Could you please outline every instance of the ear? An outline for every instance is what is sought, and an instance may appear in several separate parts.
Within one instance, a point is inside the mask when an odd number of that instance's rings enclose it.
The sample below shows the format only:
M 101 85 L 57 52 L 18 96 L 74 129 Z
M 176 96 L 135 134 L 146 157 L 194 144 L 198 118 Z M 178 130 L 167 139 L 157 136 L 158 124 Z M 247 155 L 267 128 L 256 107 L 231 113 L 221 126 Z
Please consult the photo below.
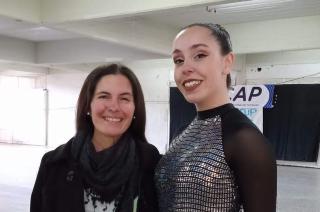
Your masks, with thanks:
M 228 53 L 228 54 L 224 56 L 224 65 L 223 74 L 227 75 L 228 74 L 230 73 L 233 67 L 234 62 L 235 60 L 235 56 L 233 52 L 232 52 Z

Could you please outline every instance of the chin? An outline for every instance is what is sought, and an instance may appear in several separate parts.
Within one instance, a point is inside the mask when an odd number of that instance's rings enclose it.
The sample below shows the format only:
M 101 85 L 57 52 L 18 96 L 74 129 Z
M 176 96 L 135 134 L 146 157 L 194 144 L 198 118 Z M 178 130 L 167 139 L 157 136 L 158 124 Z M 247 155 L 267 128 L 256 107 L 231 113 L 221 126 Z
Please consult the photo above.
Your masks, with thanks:
M 119 131 L 111 131 L 113 132 L 107 131 L 109 132 L 104 132 L 104 135 L 110 137 L 121 137 L 124 133 L 125 132 Z
M 198 102 L 196 98 L 185 96 L 185 99 L 188 103 L 197 104 L 197 102 Z
M 187 102 L 195 104 L 195 103 L 199 101 L 199 96 L 196 94 L 185 94 L 183 95 L 185 99 Z

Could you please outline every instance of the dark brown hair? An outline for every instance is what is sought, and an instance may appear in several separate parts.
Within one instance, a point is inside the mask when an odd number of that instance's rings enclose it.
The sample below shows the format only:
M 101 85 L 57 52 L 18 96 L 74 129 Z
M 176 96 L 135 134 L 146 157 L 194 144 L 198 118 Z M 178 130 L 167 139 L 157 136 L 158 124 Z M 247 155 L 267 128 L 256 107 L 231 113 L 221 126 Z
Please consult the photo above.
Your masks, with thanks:
M 232 45 L 228 31 L 220 25 L 219 24 L 207 23 L 194 23 L 192 24 L 191 24 L 182 28 L 182 30 L 196 26 L 207 28 L 209 31 L 210 29 L 211 34 L 217 41 L 220 46 L 221 50 L 221 54 L 224 56 L 231 52 L 232 52 Z M 227 75 L 226 83 L 228 90 L 231 86 L 231 78 L 230 74 Z
M 76 120 L 76 131 L 84 133 L 86 135 L 93 133 L 94 127 L 91 118 L 88 114 L 90 111 L 90 105 L 97 85 L 101 78 L 107 75 L 114 74 L 120 74 L 124 76 L 129 80 L 132 87 L 133 94 L 135 107 L 134 118 L 129 128 L 128 129 L 131 133 L 138 141 L 147 142 L 145 135 L 146 114 L 144 98 L 141 86 L 135 74 L 127 67 L 123 65 L 119 64 L 111 64 L 97 67 L 89 74 L 85 80 L 80 92 L 77 105 Z

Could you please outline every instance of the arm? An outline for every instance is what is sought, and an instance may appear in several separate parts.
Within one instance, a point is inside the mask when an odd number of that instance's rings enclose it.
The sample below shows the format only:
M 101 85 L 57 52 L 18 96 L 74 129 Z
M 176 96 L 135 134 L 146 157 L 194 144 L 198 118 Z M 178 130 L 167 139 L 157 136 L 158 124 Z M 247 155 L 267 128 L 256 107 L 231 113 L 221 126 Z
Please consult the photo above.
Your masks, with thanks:
M 44 161 L 45 156 L 44 156 L 41 161 L 40 166 L 36 179 L 31 196 L 30 207 L 30 212 L 41 212 L 42 210 L 42 187 L 43 183 L 44 167 Z
M 148 145 L 143 145 L 143 147 L 140 152 L 141 156 L 142 168 L 143 174 L 142 172 L 141 191 L 141 197 L 139 200 L 138 206 L 139 210 L 137 211 L 147 212 L 151 211 L 153 212 L 157 212 L 158 210 L 158 202 L 157 198 L 155 185 L 154 180 L 154 171 L 157 164 L 161 157 L 160 153 L 156 147 L 150 144 L 146 144 Z
M 246 212 L 276 212 L 277 180 L 277 169 L 275 160 L 270 147 L 265 138 L 258 130 L 248 127 L 249 128 L 244 128 L 238 131 L 233 135 L 229 136 L 226 148 L 228 151 L 227 155 L 229 155 L 229 163 L 235 174 L 237 182 L 239 186 L 241 201 L 242 199 L 244 210 Z

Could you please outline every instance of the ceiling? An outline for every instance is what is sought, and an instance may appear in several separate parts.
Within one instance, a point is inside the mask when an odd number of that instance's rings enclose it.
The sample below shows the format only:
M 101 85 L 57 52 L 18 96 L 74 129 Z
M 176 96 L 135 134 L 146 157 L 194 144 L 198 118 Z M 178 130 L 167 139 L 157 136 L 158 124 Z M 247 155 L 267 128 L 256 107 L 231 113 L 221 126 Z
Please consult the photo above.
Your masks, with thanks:
M 109 17 L 89 18 L 85 20 L 81 20 L 53 23 L 33 23 L 23 20 L 0 15 L 0 36 L 16 38 L 38 44 L 37 49 L 42 49 L 49 48 L 47 44 L 52 43 L 66 46 L 66 39 L 71 40 L 69 48 L 72 48 L 71 43 L 78 46 L 81 39 L 91 40 L 96 43 L 91 47 L 101 46 L 112 52 L 117 52 L 116 56 L 117 60 L 129 60 L 133 58 L 143 58 L 147 55 L 149 55 L 148 59 L 169 57 L 170 43 L 179 28 L 194 22 L 212 22 L 222 24 L 234 24 L 306 16 L 320 15 L 320 0 L 271 0 L 265 1 L 257 0 L 248 0 L 246 1 L 239 1 L 225 5 L 220 5 L 210 8 L 208 4 L 204 4 L 193 6 L 185 6 L 154 11 L 149 11 L 139 14 Z M 112 56 L 109 56 L 102 61 L 108 61 L 112 60 Z M 70 63 L 72 62 L 60 60 L 56 63 Z M 125 55 L 125 58 L 119 58 L 119 55 Z M 84 45 L 87 49 L 91 45 Z M 88 50 L 92 55 L 94 51 Z
M 19 19 L 15 19 L 2 16 L 0 16 L 0 35 L 22 39 L 35 42 L 47 41 L 54 40 L 58 40 L 83 37 L 74 33 L 61 30 L 57 30 L 53 28 L 47 27 L 43 25 L 34 23 L 27 22 Z
M 213 12 L 208 12 L 207 5 L 185 7 L 146 13 L 142 15 L 137 15 L 134 17 L 129 17 L 114 19 L 107 18 L 94 19 L 87 21 L 81 21 L 83 25 L 88 24 L 92 24 L 92 22 L 103 22 L 107 23 L 111 21 L 126 22 L 137 22 L 143 19 L 170 26 L 177 28 L 177 29 L 194 22 L 212 22 L 222 24 L 234 24 L 238 23 L 259 21 L 276 19 L 296 17 L 318 15 L 320 14 L 320 0 L 268 0 L 272 3 L 264 4 L 259 3 L 259 0 L 254 0 L 252 1 L 242 1 L 229 4 L 227 10 L 218 6 L 212 8 L 218 8 Z M 57 40 L 84 37 L 76 33 L 61 29 L 57 30 L 52 27 L 40 24 L 32 23 L 16 19 L 0 16 L 0 35 L 19 38 L 36 42 L 53 40 Z
M 212 6 L 211 12 L 207 11 L 211 9 L 207 7 L 207 5 L 182 8 L 173 10 L 163 11 L 157 13 L 145 15 L 142 17 L 164 24 L 180 28 L 180 27 L 185 26 L 191 23 L 198 22 L 204 23 L 211 22 L 222 24 L 234 24 L 246 22 L 252 22 L 276 19 L 318 15 L 320 14 L 320 0 L 269 0 L 263 2 L 268 2 L 267 4 L 259 3 L 259 0 L 253 0 L 255 1 L 250 1 L 231 3 L 224 7 L 222 6 Z

